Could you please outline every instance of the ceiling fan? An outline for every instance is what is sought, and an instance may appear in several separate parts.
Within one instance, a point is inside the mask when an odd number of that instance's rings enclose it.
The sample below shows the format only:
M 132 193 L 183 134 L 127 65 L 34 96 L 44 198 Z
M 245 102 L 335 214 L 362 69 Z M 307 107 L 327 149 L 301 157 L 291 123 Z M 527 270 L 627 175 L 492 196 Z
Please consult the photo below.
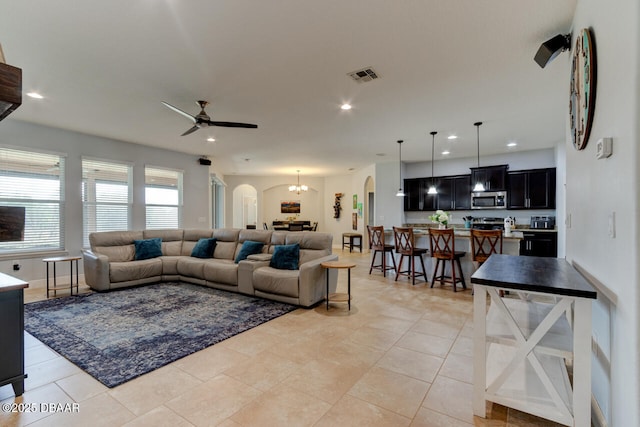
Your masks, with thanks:
M 214 126 L 245 128 L 257 128 L 258 126 L 254 124 L 241 123 L 235 122 L 211 121 L 204 109 L 209 103 L 206 101 L 200 100 L 196 102 L 200 106 L 201 110 L 198 115 L 194 116 L 181 110 L 163 101 L 162 104 L 176 112 L 186 117 L 194 123 L 194 126 L 189 129 L 180 136 L 183 136 L 190 134 L 203 127 Z

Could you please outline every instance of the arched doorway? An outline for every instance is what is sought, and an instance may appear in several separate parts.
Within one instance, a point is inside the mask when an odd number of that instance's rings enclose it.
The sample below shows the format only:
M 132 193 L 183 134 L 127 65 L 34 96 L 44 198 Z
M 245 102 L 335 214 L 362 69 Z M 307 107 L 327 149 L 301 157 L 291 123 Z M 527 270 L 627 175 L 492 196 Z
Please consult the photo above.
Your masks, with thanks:
M 242 184 L 233 189 L 233 228 L 244 228 L 248 225 L 256 226 L 258 214 L 257 197 L 257 190 L 253 186 L 246 184 Z

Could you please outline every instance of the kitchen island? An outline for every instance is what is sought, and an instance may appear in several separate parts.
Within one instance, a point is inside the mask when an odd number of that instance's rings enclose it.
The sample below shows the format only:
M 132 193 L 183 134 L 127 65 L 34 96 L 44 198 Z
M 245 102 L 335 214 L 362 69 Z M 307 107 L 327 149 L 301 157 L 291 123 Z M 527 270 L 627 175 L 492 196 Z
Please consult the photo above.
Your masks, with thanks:
M 597 291 L 564 259 L 493 254 L 472 276 L 470 281 L 474 286 L 474 378 L 473 410 L 475 416 L 486 417 L 486 402 L 490 401 L 569 426 L 589 426 L 591 413 L 591 302 L 597 298 Z M 511 297 L 499 297 L 499 290 L 512 290 Z M 572 382 L 567 371 L 567 365 L 573 366 Z M 487 294 L 492 302 L 487 310 Z
M 24 380 L 27 376 L 24 367 L 24 316 L 23 311 L 24 301 L 23 290 L 28 287 L 28 283 L 0 272 L 0 326 L 0 341 L 2 348 L 0 355 L 0 386 L 11 384 L 13 388 L 15 396 L 21 396 L 24 391 Z
M 465 251 L 465 256 L 461 259 L 461 263 L 464 276 L 467 283 L 469 282 L 469 278 L 476 268 L 472 260 L 470 229 L 454 227 L 455 251 Z M 513 231 L 510 236 L 503 236 L 503 254 L 515 255 L 519 255 L 520 251 L 520 242 L 523 238 L 522 232 L 518 231 Z M 425 248 L 429 249 L 430 245 L 428 227 L 422 228 L 414 227 L 415 247 Z M 433 271 L 434 265 L 431 261 L 432 259 L 428 253 L 425 259 L 425 265 L 430 281 Z M 395 245 L 394 238 L 393 229 L 385 229 L 385 240 L 387 244 Z

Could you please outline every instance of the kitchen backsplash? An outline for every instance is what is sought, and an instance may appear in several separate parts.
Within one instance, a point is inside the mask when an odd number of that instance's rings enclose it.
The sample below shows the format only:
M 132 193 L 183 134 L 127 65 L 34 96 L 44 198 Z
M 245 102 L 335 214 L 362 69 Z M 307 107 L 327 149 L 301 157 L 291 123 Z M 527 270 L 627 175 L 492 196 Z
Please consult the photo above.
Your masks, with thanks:
M 556 210 L 471 210 L 467 211 L 448 211 L 450 219 L 449 223 L 464 225 L 463 217 L 470 216 L 477 218 L 483 218 L 487 217 L 494 218 L 499 218 L 502 220 L 507 217 L 515 219 L 516 226 L 529 225 L 532 216 L 556 216 Z M 428 217 L 435 212 L 425 211 L 418 212 L 404 212 L 404 223 L 411 224 L 427 224 L 432 222 Z

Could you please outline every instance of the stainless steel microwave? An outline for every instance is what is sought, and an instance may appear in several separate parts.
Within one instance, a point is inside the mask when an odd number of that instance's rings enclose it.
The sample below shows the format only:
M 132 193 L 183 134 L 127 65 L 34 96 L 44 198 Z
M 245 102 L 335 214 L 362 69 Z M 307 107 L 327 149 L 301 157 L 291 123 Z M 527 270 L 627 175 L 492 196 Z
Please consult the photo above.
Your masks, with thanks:
M 475 192 L 471 193 L 471 209 L 506 209 L 507 195 L 506 191 L 499 191 L 497 192 Z

